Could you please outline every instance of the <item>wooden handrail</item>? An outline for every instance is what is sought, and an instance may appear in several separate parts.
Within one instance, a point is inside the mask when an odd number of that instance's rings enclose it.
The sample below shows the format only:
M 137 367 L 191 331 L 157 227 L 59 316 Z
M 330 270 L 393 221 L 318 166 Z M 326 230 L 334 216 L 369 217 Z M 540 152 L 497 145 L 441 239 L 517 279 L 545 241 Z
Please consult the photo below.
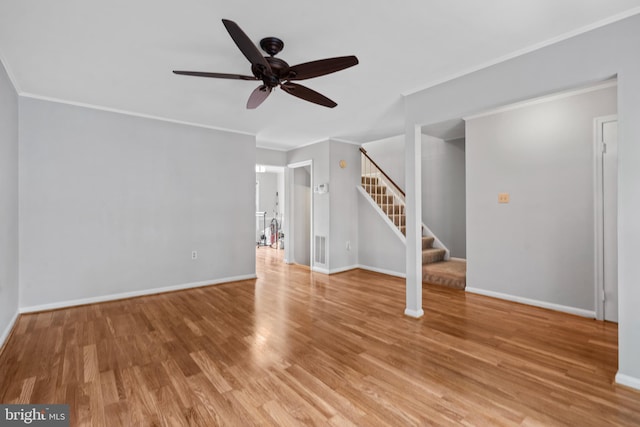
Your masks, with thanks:
M 362 154 L 378 169 L 391 184 L 395 187 L 397 191 L 401 193 L 403 197 L 406 197 L 405 193 L 376 163 L 371 157 L 369 157 L 366 151 L 363 147 L 358 148 Z

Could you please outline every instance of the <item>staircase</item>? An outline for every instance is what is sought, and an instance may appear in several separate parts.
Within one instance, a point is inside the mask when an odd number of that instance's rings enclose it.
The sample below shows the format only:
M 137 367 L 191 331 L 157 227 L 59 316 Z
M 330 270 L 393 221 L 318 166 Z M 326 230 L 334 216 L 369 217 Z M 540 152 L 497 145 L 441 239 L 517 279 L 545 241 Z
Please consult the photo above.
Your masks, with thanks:
M 404 198 L 405 194 L 368 156 L 363 148 L 359 149 L 363 155 L 361 184 L 364 190 L 375 202 L 381 210 L 402 235 L 406 236 L 406 219 Z M 465 289 L 466 283 L 466 262 L 462 260 L 449 260 L 448 251 L 434 236 L 426 236 L 424 224 L 422 230 L 422 266 L 423 282 L 458 289 Z

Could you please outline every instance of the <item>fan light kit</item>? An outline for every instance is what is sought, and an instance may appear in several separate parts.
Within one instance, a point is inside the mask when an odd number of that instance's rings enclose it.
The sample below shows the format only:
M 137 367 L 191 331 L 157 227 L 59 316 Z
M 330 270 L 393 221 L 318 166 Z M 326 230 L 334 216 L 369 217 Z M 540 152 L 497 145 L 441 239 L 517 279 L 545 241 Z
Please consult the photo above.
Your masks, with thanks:
M 267 98 L 274 88 L 280 86 L 285 92 L 302 99 L 320 105 L 331 108 L 337 105 L 334 101 L 307 87 L 293 82 L 297 80 L 304 80 L 329 74 L 357 65 L 359 60 L 354 56 L 347 56 L 324 59 L 290 66 L 284 60 L 274 57 L 284 48 L 284 42 L 277 37 L 269 37 L 261 39 L 260 46 L 269 56 L 263 56 L 251 40 L 235 22 L 223 19 L 223 23 L 235 43 L 251 64 L 252 76 L 245 75 L 208 72 L 186 71 L 172 71 L 176 74 L 203 77 L 244 80 L 261 80 L 262 84 L 251 93 L 247 103 L 247 109 L 255 109 Z

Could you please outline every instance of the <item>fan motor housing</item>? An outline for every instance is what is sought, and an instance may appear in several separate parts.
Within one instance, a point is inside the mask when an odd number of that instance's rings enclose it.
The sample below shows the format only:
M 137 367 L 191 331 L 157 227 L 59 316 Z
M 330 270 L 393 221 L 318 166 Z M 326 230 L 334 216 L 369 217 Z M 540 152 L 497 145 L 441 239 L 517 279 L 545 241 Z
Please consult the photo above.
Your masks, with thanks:
M 267 53 L 271 56 L 275 56 L 277 54 L 282 50 L 284 46 L 284 42 L 280 39 L 276 37 L 265 37 L 260 42 L 260 47 Z
M 272 72 L 273 76 L 266 76 L 262 71 L 262 69 L 256 66 L 252 66 L 252 73 L 258 78 L 263 80 L 265 84 L 270 87 L 275 87 L 279 85 L 280 80 L 285 79 L 290 76 L 290 68 L 287 62 L 278 58 L 272 57 L 265 57 L 266 61 L 268 62 Z M 269 78 L 274 77 L 276 78 Z

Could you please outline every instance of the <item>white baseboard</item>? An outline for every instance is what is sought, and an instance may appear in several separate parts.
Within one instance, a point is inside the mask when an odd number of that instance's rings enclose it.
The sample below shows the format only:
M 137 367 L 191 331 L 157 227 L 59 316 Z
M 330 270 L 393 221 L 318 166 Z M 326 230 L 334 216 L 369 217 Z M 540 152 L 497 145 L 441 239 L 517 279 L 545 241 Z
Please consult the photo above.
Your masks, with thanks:
M 359 268 L 359 265 L 355 264 L 355 265 L 348 266 L 334 269 L 329 270 L 329 274 L 334 274 L 343 272 Z
M 354 264 L 354 265 L 333 269 L 327 269 L 319 267 L 312 267 L 312 271 L 330 275 L 347 271 L 355 269 L 361 269 L 375 272 L 397 277 L 405 278 L 407 276 L 403 273 L 363 265 L 359 264 Z
M 183 284 L 158 288 L 148 289 L 88 298 L 65 301 L 48 304 L 24 307 L 19 308 L 19 313 L 28 313 L 52 310 L 82 305 L 125 299 L 136 297 L 156 294 L 219 284 L 237 281 L 253 279 L 258 277 L 254 274 L 237 276 Z
M 0 336 L 0 350 L 2 349 L 11 332 L 20 313 L 18 309 L 11 319 L 9 323 L 5 329 Z
M 640 379 L 623 374 L 622 374 L 618 372 L 615 377 L 615 382 L 619 384 L 639 390 L 640 390 Z
M 415 318 L 419 318 L 423 316 L 424 315 L 424 311 L 422 309 L 418 310 L 412 310 L 407 308 L 406 310 L 405 308 L 404 314 L 407 316 Z
M 539 307 L 572 314 L 588 318 L 596 318 L 595 311 L 588 310 L 542 301 L 496 292 L 467 286 L 465 290 L 468 292 L 477 294 L 496 298 L 520 303 Z
M 406 274 L 405 273 L 373 267 L 360 264 L 361 265 L 357 265 L 357 268 L 370 271 L 384 274 L 388 275 L 402 278 L 406 278 Z

